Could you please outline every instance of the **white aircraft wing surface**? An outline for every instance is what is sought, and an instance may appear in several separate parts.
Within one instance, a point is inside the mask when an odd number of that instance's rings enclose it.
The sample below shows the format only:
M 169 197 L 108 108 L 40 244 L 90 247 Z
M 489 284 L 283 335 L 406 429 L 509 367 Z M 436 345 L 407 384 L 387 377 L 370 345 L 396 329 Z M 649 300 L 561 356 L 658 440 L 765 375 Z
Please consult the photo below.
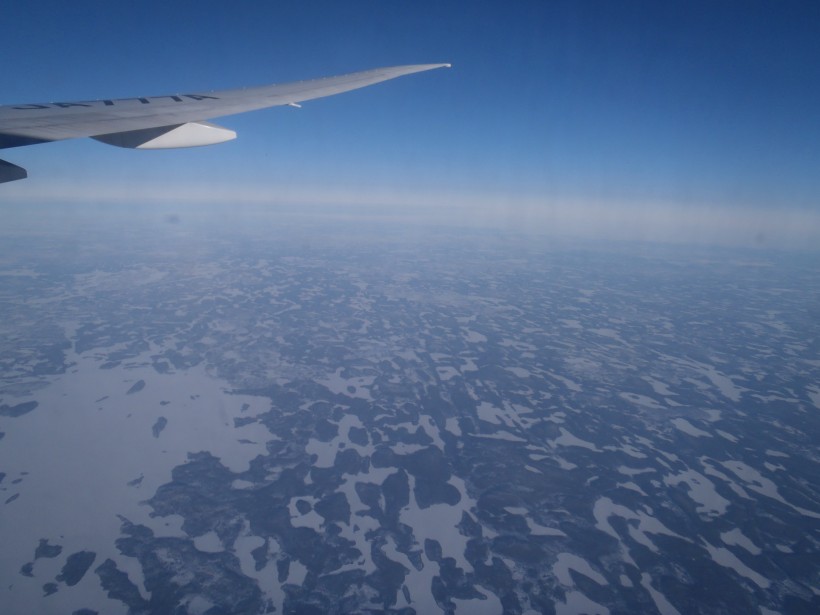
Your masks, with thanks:
M 234 131 L 212 124 L 204 120 L 270 107 L 286 105 L 297 106 L 301 102 L 353 90 L 405 75 L 450 66 L 446 64 L 424 64 L 381 68 L 326 78 L 240 89 L 104 100 L 40 103 L 0 106 L 0 149 L 82 137 L 91 137 L 108 144 L 131 148 L 150 149 L 199 146 L 227 141 L 236 137 Z M 26 171 L 19 166 L 0 160 L 0 183 L 26 178 Z

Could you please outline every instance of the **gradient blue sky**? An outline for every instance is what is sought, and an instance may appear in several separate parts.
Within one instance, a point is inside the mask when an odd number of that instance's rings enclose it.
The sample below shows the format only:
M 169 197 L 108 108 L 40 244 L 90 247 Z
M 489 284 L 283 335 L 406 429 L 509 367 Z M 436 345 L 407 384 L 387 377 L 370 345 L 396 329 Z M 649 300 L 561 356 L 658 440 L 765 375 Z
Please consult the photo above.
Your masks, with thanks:
M 820 2 L 428 2 L 424 1 L 276 2 L 246 1 L 102 2 L 77 0 L 5 3 L 0 21 L 0 57 L 5 58 L 0 104 L 160 94 L 282 82 L 396 64 L 453 62 L 453 69 L 415 75 L 370 88 L 305 104 L 303 109 L 279 108 L 219 120 L 239 133 L 239 140 L 210 148 L 140 153 L 82 140 L 2 151 L 2 157 L 29 169 L 30 179 L 2 188 L 8 198 L 25 199 L 119 194 L 232 195 L 264 195 L 337 194 L 379 194 L 383 201 L 405 202 L 411 195 L 510 204 L 521 201 L 530 215 L 543 202 L 571 209 L 584 203 L 613 212 L 671 206 L 680 212 L 746 211 L 787 213 L 798 227 L 814 223 L 820 202 Z

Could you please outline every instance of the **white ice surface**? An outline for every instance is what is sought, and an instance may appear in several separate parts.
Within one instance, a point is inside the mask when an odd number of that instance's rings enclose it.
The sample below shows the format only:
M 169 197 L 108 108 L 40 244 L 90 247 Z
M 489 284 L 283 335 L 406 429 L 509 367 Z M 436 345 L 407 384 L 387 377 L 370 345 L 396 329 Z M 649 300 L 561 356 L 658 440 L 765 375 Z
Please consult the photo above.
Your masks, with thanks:
M 661 615 L 681 615 L 679 611 L 672 605 L 664 595 L 653 587 L 651 583 L 651 579 L 650 575 L 646 573 L 642 573 L 641 578 L 641 585 L 647 590 Z
M 693 470 L 687 470 L 680 473 L 664 477 L 664 483 L 670 486 L 675 486 L 682 483 L 687 485 L 689 497 L 698 504 L 697 512 L 706 518 L 710 518 L 724 514 L 728 508 L 730 501 L 718 494 L 713 483 L 703 475 Z
M 179 518 L 152 518 L 144 501 L 152 496 L 157 488 L 171 479 L 171 469 L 186 462 L 188 454 L 207 450 L 234 472 L 244 471 L 255 456 L 266 453 L 265 443 L 273 436 L 258 421 L 235 429 L 233 419 L 257 414 L 268 409 L 270 400 L 226 393 L 227 385 L 198 367 L 168 375 L 159 374 L 150 367 L 150 353 L 106 371 L 98 369 L 101 361 L 90 354 L 68 354 L 67 363 L 75 363 L 68 373 L 56 377 L 33 397 L 40 404 L 34 411 L 16 418 L 0 417 L 0 430 L 6 432 L 0 452 L 0 466 L 12 477 L 27 472 L 15 487 L 18 498 L 0 509 L 0 524 L 17 529 L 5 533 L 0 556 L 0 578 L 14 581 L 0 587 L 0 602 L 7 613 L 60 614 L 87 607 L 111 614 L 125 613 L 125 605 L 105 595 L 92 569 L 111 557 L 147 597 L 139 561 L 121 555 L 114 545 L 122 527 L 118 514 L 151 528 L 158 536 L 180 535 Z M 44 600 L 41 585 L 55 579 L 68 554 L 87 549 L 96 553 L 95 563 L 80 583 L 72 588 L 61 584 L 58 592 Z M 36 560 L 33 579 L 19 575 L 20 565 L 33 560 L 34 550 L 42 537 L 64 548 L 59 558 Z M 167 425 L 156 438 L 151 430 L 160 416 L 167 417 Z M 140 392 L 126 393 L 140 379 L 147 383 Z M 139 483 L 129 487 L 129 482 L 141 478 Z
M 692 437 L 712 437 L 711 434 L 694 426 L 687 420 L 683 418 L 676 418 L 671 421 L 674 426 L 680 431 Z
M 752 555 L 758 555 L 763 552 L 755 543 L 742 533 L 740 529 L 736 528 L 736 529 L 721 533 L 721 539 L 726 545 L 733 546 L 738 546 L 744 549 Z
M 730 551 L 723 547 L 715 547 L 706 541 L 704 546 L 715 562 L 724 567 L 730 568 L 740 575 L 750 580 L 764 590 L 770 586 L 769 580 L 749 567 Z

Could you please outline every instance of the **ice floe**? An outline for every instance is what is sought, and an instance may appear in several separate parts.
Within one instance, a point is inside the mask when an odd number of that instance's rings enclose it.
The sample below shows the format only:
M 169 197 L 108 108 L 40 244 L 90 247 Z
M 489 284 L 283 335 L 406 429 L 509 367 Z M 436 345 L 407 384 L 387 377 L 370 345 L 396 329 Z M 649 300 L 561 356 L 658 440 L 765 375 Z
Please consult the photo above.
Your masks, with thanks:
M 333 374 L 328 375 L 323 378 L 316 378 L 315 381 L 329 389 L 333 393 L 366 400 L 372 401 L 372 397 L 369 389 L 372 385 L 376 377 L 375 375 L 356 376 L 345 379 L 342 375 L 344 368 L 337 368 Z
M 645 473 L 650 473 L 658 471 L 654 468 L 631 468 L 627 466 L 619 466 L 616 470 L 620 473 L 628 476 L 632 476 L 639 475 Z
M 641 578 L 641 584 L 647 591 L 650 595 L 658 611 L 662 615 L 681 615 L 679 611 L 672 605 L 664 595 L 653 587 L 651 583 L 651 576 L 647 573 L 642 573 Z
M 760 574 L 753 570 L 743 562 L 729 550 L 723 547 L 715 547 L 704 540 L 704 546 L 716 563 L 724 567 L 732 569 L 740 575 L 750 580 L 763 590 L 770 586 L 770 581 Z
M 623 392 L 618 395 L 623 399 L 641 407 L 653 410 L 658 410 L 663 408 L 663 406 L 653 399 L 644 395 L 631 392 Z
M 504 509 L 512 514 L 518 515 L 523 517 L 527 523 L 531 535 L 536 536 L 545 536 L 566 537 L 566 534 L 562 531 L 558 529 L 549 527 L 536 523 L 531 517 L 530 512 L 528 509 L 520 507 L 505 507 Z
M 451 599 L 455 605 L 455 612 L 465 615 L 497 615 L 503 612 L 503 606 L 501 600 L 497 595 L 480 585 L 476 585 L 475 588 L 484 598 L 482 599 L 478 598 L 469 600 L 454 598 Z
M 693 470 L 688 470 L 677 474 L 664 477 L 664 483 L 672 487 L 682 483 L 688 485 L 688 496 L 698 504 L 697 512 L 706 518 L 710 518 L 724 514 L 728 508 L 731 502 L 718 494 L 713 483 L 703 475 Z
M 634 511 L 622 505 L 617 504 L 607 497 L 600 497 L 593 506 L 593 515 L 596 521 L 596 528 L 608 534 L 623 544 L 623 539 L 616 531 L 609 521 L 609 517 L 616 516 L 621 517 L 628 521 L 637 521 L 637 527 L 630 523 L 627 530 L 631 538 L 654 553 L 659 553 L 659 548 L 649 539 L 648 534 L 660 534 L 674 537 L 684 540 L 688 540 L 665 526 L 657 519 L 642 511 Z M 631 561 L 630 557 L 627 561 Z
M 475 344 L 480 343 L 484 343 L 488 341 L 488 338 L 484 335 L 471 329 L 465 328 L 462 331 L 465 341 Z
M 774 482 L 762 475 L 759 471 L 744 463 L 736 460 L 722 462 L 722 465 L 728 469 L 744 482 L 747 489 L 776 500 L 790 507 L 804 516 L 820 519 L 820 513 L 796 506 L 788 502 L 779 492 L 777 487 Z
M 445 424 L 445 429 L 449 432 L 459 438 L 462 434 L 459 424 L 458 418 L 454 417 L 447 417 Z
M 759 555 L 763 551 L 741 532 L 743 531 L 737 528 L 736 529 L 721 533 L 720 537 L 724 544 L 731 546 L 739 546 L 748 552 L 753 555 Z
M 530 371 L 526 369 L 518 367 L 506 367 L 505 369 L 520 378 L 527 378 L 531 376 Z
M 718 429 L 714 430 L 718 435 L 732 443 L 736 443 L 738 442 L 738 438 L 722 430 Z
M 196 549 L 203 552 L 212 553 L 220 552 L 224 550 L 224 547 L 218 535 L 214 531 L 210 531 L 202 535 L 193 538 L 193 542 Z
M 642 379 L 650 385 L 655 393 L 661 396 L 666 397 L 675 395 L 675 393 L 669 389 L 667 384 L 655 378 L 648 376 L 643 376 Z
M 551 445 L 555 445 L 569 447 L 578 447 L 587 449 L 596 452 L 601 452 L 596 445 L 591 442 L 582 439 L 575 436 L 565 428 L 561 427 L 559 430 L 561 434 L 559 437 L 551 441 Z
M 583 558 L 574 554 L 565 552 L 558 554 L 555 564 L 553 566 L 553 573 L 559 582 L 568 587 L 573 587 L 575 583 L 570 574 L 571 569 L 591 579 L 600 585 L 606 585 L 607 581 L 603 575 L 593 569 L 591 565 Z
M 687 420 L 683 418 L 676 418 L 671 421 L 675 428 L 688 435 L 694 437 L 712 437 L 712 434 L 698 428 L 693 425 Z

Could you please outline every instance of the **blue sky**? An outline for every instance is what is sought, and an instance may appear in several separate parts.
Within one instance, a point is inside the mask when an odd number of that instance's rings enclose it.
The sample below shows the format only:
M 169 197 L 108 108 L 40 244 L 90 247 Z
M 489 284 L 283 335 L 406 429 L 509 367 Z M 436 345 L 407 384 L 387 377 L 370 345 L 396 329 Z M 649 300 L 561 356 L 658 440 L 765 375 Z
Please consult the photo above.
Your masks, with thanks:
M 279 2 L 242 1 L 102 2 L 77 0 L 7 3 L 0 21 L 0 53 L 5 60 L 0 104 L 145 95 L 235 87 L 310 78 L 394 64 L 452 62 L 454 69 L 411 76 L 355 92 L 308 103 L 301 110 L 280 108 L 219 120 L 240 134 L 236 141 L 214 147 L 161 152 L 133 152 L 83 140 L 3 151 L 1 157 L 29 169 L 30 180 L 3 187 L 7 198 L 26 199 L 118 194 L 139 195 L 173 194 L 319 199 L 364 195 L 403 205 L 414 201 L 479 202 L 485 209 L 522 207 L 526 219 L 536 219 L 539 207 L 577 211 L 579 207 L 639 219 L 663 206 L 689 218 L 718 210 L 786 215 L 794 226 L 803 227 L 820 206 L 820 4 L 804 2 L 427 2 L 423 1 Z

